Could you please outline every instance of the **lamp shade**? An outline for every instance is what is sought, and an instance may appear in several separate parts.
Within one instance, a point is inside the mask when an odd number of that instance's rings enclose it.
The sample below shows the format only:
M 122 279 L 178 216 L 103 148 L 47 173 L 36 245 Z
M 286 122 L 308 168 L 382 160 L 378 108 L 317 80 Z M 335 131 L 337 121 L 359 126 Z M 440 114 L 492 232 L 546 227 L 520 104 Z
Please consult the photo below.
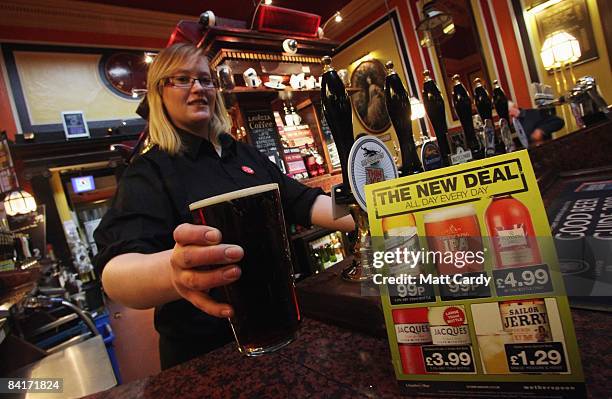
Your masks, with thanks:
M 415 120 L 417 119 L 424 118 L 425 116 L 425 111 L 423 103 L 418 99 L 414 97 L 410 97 L 411 111 L 411 120 Z
M 20 189 L 17 189 L 8 193 L 7 193 L 4 199 L 4 204 L 5 212 L 10 216 L 15 216 L 19 214 L 26 214 L 34 211 L 38 208 L 35 200 L 32 195 L 25 191 Z
M 564 31 L 559 31 L 548 36 L 544 42 L 541 51 L 541 57 L 544 67 L 548 70 L 562 66 L 565 63 L 577 61 L 580 58 L 581 54 L 580 44 L 576 38 L 570 34 Z
M 452 36 L 455 32 L 455 27 L 452 16 L 445 12 L 438 10 L 436 0 L 432 0 L 423 5 L 423 18 L 419 23 L 416 28 L 420 43 L 422 47 L 429 47 L 437 43 L 441 43 Z

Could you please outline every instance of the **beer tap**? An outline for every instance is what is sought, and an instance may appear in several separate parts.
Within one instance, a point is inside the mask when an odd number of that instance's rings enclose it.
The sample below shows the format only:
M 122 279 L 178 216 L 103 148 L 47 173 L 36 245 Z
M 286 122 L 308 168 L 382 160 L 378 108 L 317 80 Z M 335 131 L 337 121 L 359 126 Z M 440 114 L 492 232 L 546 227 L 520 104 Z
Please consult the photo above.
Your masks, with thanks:
M 332 188 L 334 196 L 335 204 L 348 208 L 356 224 L 356 230 L 357 236 L 351 252 L 353 253 L 354 259 L 351 265 L 342 272 L 342 278 L 348 281 L 361 282 L 369 280 L 372 274 L 372 268 L 370 264 L 371 252 L 371 241 L 367 214 L 358 204 L 349 184 L 348 165 L 351 148 L 354 142 L 352 120 L 352 110 L 350 101 L 344 85 L 338 74 L 331 65 L 331 57 L 325 55 L 321 61 L 323 65 L 323 72 L 321 80 L 321 98 L 323 114 L 328 124 L 338 151 L 342 172 L 342 183 Z
M 512 138 L 509 125 L 510 119 L 509 114 L 508 99 L 505 93 L 499 83 L 497 79 L 492 82 L 494 87 L 493 92 L 493 102 L 499 118 L 500 135 L 504 144 L 506 152 L 511 152 L 516 150 L 516 147 Z
M 438 87 L 434 80 L 430 76 L 430 72 L 424 69 L 423 73 L 424 79 L 422 95 L 423 95 L 423 103 L 428 117 L 433 127 L 444 167 L 450 165 L 450 149 L 447 136 L 448 129 L 446 121 L 445 108 L 444 100 Z
M 495 155 L 495 149 L 496 145 L 495 140 L 495 131 L 493 123 L 492 104 L 489 95 L 480 78 L 476 78 L 474 81 L 475 88 L 474 89 L 474 102 L 479 114 L 483 121 L 484 127 L 485 149 L 485 154 L 487 157 Z
M 406 176 L 418 173 L 423 172 L 423 168 L 419 160 L 412 132 L 412 122 L 410 116 L 411 112 L 410 97 L 406 91 L 399 76 L 394 69 L 394 65 L 392 61 L 386 62 L 387 75 L 384 90 L 387 110 L 398 138 L 401 154 L 401 165 L 400 172 L 402 176 Z
M 493 101 L 499 117 L 504 119 L 508 122 L 510 120 L 509 116 L 508 99 L 505 93 L 499 84 L 498 80 L 494 80 L 493 83 L 494 87 L 493 92 Z
M 462 126 L 467 142 L 468 146 L 472 152 L 472 156 L 476 159 L 482 159 L 484 155 L 484 152 L 476 136 L 473 124 L 471 99 L 466 89 L 460 80 L 460 76 L 456 74 L 452 77 L 453 81 L 453 91 L 452 95 L 454 108 Z
M 323 113 L 332 133 L 336 146 L 340 160 L 342 172 L 342 184 L 335 188 L 335 197 L 338 204 L 347 204 L 354 203 L 354 199 L 349 185 L 347 165 L 351 147 L 354 141 L 353 135 L 352 114 L 351 103 L 343 83 L 338 74 L 331 65 L 331 57 L 325 55 L 321 61 L 323 65 L 323 72 L 321 80 L 321 100 Z

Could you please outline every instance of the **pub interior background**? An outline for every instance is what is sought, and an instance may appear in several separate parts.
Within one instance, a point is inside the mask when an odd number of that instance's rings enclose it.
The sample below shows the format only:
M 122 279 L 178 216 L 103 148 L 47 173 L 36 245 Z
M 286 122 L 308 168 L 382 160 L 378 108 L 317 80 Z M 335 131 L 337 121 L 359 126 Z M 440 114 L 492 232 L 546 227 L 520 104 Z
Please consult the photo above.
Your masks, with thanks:
M 14 215 L 6 206 L 1 213 L 3 241 L 0 274 L 7 273 L 0 286 L 4 306 L 0 308 L 5 346 L 22 338 L 43 352 L 62 349 L 88 335 L 81 319 L 60 306 L 35 317 L 22 309 L 19 334 L 6 321 L 9 306 L 24 298 L 9 288 L 39 279 L 39 293 L 50 296 L 59 295 L 92 314 L 97 328 L 103 331 L 116 378 L 125 383 L 160 372 L 156 333 L 153 329 L 153 310 L 132 310 L 105 299 L 90 260 L 97 253 L 92 234 L 110 204 L 118 182 L 145 124 L 135 112 L 145 92 L 146 60 L 164 47 L 179 20 L 197 21 L 201 12 L 211 9 L 218 18 L 217 27 L 249 28 L 256 4 L 250 1 L 139 1 L 3 0 L 0 4 L 0 129 L 3 133 L 0 174 L 0 185 L 8 200 L 12 192 L 33 197 L 37 209 Z M 277 34 L 273 41 L 258 32 L 227 38 L 226 32 L 213 32 L 204 40 L 214 53 L 210 69 L 218 72 L 232 120 L 232 136 L 257 146 L 286 173 L 308 185 L 321 187 L 327 192 L 341 180 L 338 155 L 321 110 L 320 90 L 316 82 L 322 72 L 320 57 L 331 54 L 336 70 L 345 69 L 353 107 L 354 137 L 367 132 L 381 139 L 393 155 L 399 156 L 399 140 L 376 91 L 384 86 L 384 63 L 391 61 L 415 103 L 423 100 L 424 70 L 429 70 L 446 100 L 446 119 L 450 135 L 463 131 L 450 103 L 453 74 L 473 93 L 475 78 L 480 78 L 489 92 L 493 92 L 495 79 L 512 101 L 522 108 L 535 108 L 542 99 L 551 100 L 573 88 L 577 77 L 594 76 L 604 99 L 612 99 L 612 3 L 606 0 L 564 0 L 535 13 L 539 0 L 438 0 L 438 6 L 453 15 L 454 36 L 441 44 L 423 47 L 417 28 L 422 17 L 423 0 L 357 0 L 317 1 L 273 0 L 274 5 L 321 15 L 325 39 Z M 338 232 L 290 226 L 297 281 L 305 280 L 347 257 L 350 237 Z M 567 67 L 547 69 L 540 54 L 548 37 L 560 29 L 572 34 L 580 44 L 581 55 Z M 547 154 L 535 169 L 574 163 L 584 169 L 600 166 L 588 159 L 605 158 L 610 165 L 609 126 L 598 153 L 580 154 L 581 159 L 560 159 L 561 151 L 541 148 Z M 567 105 L 556 106 L 556 114 L 566 122 L 564 128 L 553 134 L 553 140 L 565 144 L 581 127 Z M 424 134 L 435 135 L 431 122 L 423 115 L 412 120 L 412 131 L 418 146 Z M 76 134 L 69 137 L 66 117 L 61 112 L 76 113 Z M 249 87 L 248 71 L 252 68 L 268 86 Z M 32 349 L 18 361 L 21 366 L 38 359 L 41 351 Z M 289 54 L 281 45 L 286 38 L 297 40 L 297 54 Z M 249 119 L 263 116 L 272 122 L 264 127 L 249 125 Z M 308 77 L 294 89 L 290 77 L 304 73 Z M 15 363 L 15 353 L 3 354 L 1 364 Z M 371 80 L 382 76 L 383 82 L 377 86 Z M 269 76 L 281 75 L 282 84 Z M 84 124 L 89 132 L 78 134 Z

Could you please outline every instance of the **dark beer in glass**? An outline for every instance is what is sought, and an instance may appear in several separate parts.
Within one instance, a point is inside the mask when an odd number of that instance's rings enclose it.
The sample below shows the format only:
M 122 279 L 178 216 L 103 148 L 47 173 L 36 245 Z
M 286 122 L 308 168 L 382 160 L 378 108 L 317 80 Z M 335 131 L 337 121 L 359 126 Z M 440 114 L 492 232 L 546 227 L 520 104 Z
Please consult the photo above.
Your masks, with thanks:
M 293 269 L 279 191 L 277 184 L 266 184 L 224 194 L 199 201 L 189 206 L 196 223 L 212 226 L 222 231 L 222 243 L 240 245 L 244 250 L 244 257 L 238 264 L 242 271 L 241 277 L 235 282 L 224 287 L 228 303 L 234 307 L 234 315 L 230 321 L 239 350 L 250 357 L 274 351 L 290 343 L 295 337 L 300 318 L 300 314 L 294 288 Z

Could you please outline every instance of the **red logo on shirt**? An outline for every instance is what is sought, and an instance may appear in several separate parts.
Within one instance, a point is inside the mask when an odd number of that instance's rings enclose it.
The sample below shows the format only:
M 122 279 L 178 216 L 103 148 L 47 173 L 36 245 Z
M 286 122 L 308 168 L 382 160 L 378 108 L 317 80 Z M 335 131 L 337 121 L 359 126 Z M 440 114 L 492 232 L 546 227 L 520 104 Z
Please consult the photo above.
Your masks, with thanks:
M 254 170 L 247 166 L 242 166 L 241 168 L 243 172 L 247 173 L 248 174 L 253 175 L 255 174 Z

